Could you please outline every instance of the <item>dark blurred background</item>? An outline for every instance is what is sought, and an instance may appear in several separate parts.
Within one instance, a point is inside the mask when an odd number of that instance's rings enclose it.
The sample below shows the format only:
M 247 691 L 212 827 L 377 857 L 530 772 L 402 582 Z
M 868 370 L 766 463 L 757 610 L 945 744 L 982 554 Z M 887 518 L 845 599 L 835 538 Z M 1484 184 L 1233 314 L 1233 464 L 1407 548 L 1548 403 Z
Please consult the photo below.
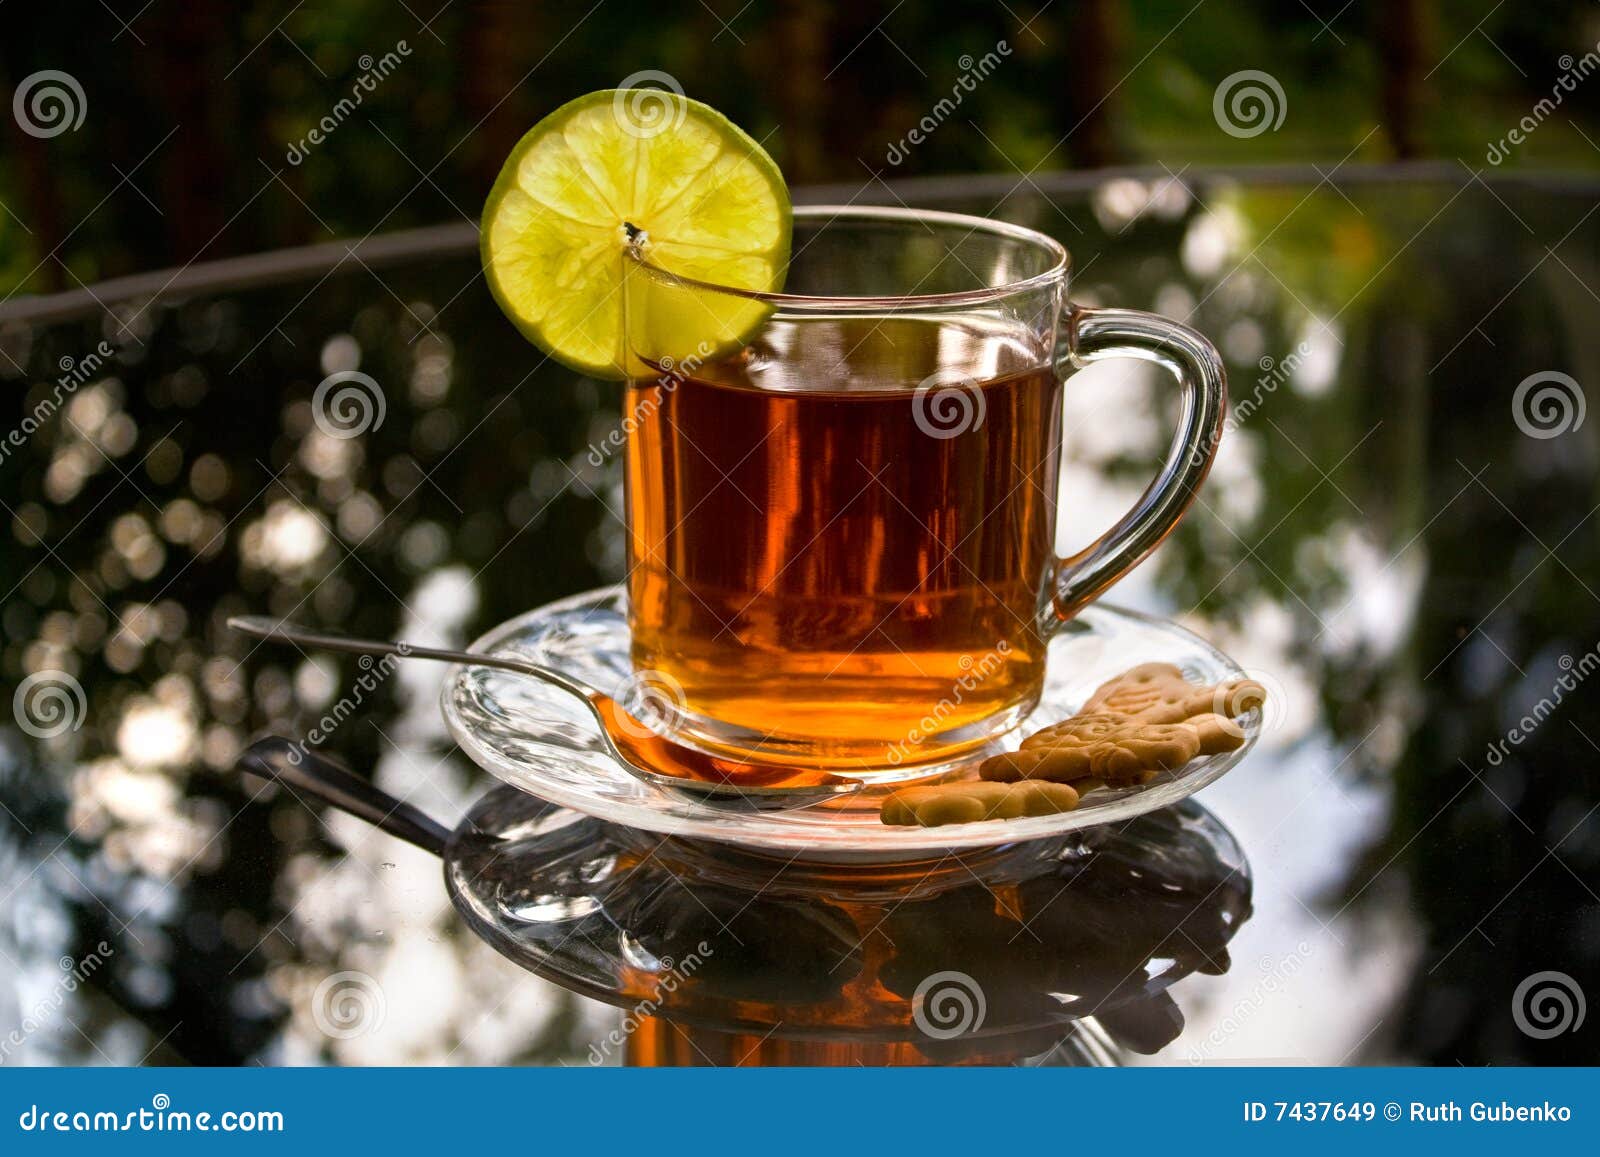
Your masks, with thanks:
M 248 645 L 222 627 L 228 613 L 274 613 L 367 634 L 459 645 L 515 613 L 622 576 L 616 463 L 589 455 L 618 427 L 618 390 L 546 362 L 503 320 L 484 287 L 470 231 L 492 177 L 517 136 L 563 100 L 657 69 L 761 139 L 802 195 L 999 215 L 1054 234 L 1074 250 L 1080 301 L 1153 310 L 1193 323 L 1222 347 L 1242 416 L 1192 517 L 1113 597 L 1199 630 L 1272 685 L 1277 706 L 1259 752 L 1200 798 L 1238 833 L 1255 871 L 1255 913 L 1233 944 L 1235 968 L 1176 991 L 1191 1028 L 1161 1059 L 1574 1063 L 1597 1060 L 1595 1028 L 1537 1037 L 1512 1016 L 1519 984 L 1551 969 L 1600 994 L 1600 712 L 1584 684 L 1515 746 L 1508 731 L 1600 647 L 1600 445 L 1577 392 L 1555 437 L 1514 411 L 1519 384 L 1541 372 L 1600 382 L 1600 55 L 1600 5 L 1585 3 L 1071 0 L 982 3 L 661 2 L 19 3 L 0 6 L 0 432 L 28 432 L 0 461 L 0 690 L 51 672 L 82 690 L 67 727 L 0 714 L 0 1032 L 31 1025 L 0 1063 L 579 1062 L 617 1014 L 520 972 L 460 928 L 431 858 L 350 822 L 241 785 L 232 760 L 257 731 L 303 736 L 360 678 L 355 662 Z M 1171 391 L 1137 366 L 1095 366 L 1069 392 L 1063 548 L 1087 542 L 1133 501 L 1165 443 Z M 486 783 L 442 732 L 436 670 L 402 666 L 326 743 L 379 784 L 452 823 Z M 267 283 L 211 261 L 437 224 L 456 228 L 379 254 L 338 247 Z M 357 368 L 382 385 L 386 417 L 352 438 L 328 434 L 310 402 L 319 380 Z M 350 971 L 376 980 L 387 1010 L 369 1033 L 330 1034 L 318 994 Z M 48 70 L 79 86 L 71 128 L 25 132 L 15 89 Z M 1238 73 L 1266 74 L 1278 92 L 1260 129 L 1215 102 Z M 990 53 L 1002 57 L 921 142 L 894 147 Z M 105 279 L 178 266 L 214 280 L 177 293 L 170 273 L 119 288 Z M 65 982 L 90 953 L 103 958 L 85 984 Z M 67 379 L 69 403 L 31 422 Z
M 531 124 L 563 101 L 650 68 L 663 71 L 762 140 L 794 184 L 984 171 L 1039 172 L 1159 160 L 1179 172 L 1186 164 L 1443 158 L 1485 168 L 1488 148 L 1553 89 L 1564 57 L 1580 58 L 1600 40 L 1600 11 L 1578 0 L 1393 0 L 1230 0 L 1065 0 L 827 3 L 822 0 L 530 2 L 355 0 L 343 3 L 181 3 L 112 0 L 90 5 L 10 4 L 0 16 L 0 85 L 10 87 L 41 68 L 65 67 L 81 85 L 92 114 L 78 130 L 49 140 L 30 136 L 6 119 L 0 186 L 0 286 L 39 292 L 169 264 L 476 216 L 501 159 Z M 1506 165 L 1600 167 L 1600 86 L 1579 84 Z M 1216 130 L 1211 105 L 1219 81 L 1243 68 L 1269 72 L 1287 93 L 1288 111 L 1277 131 L 1243 139 Z M 1003 40 L 1011 51 L 1003 66 L 973 87 L 947 127 L 891 165 L 889 147 L 957 85 L 964 57 L 980 58 Z M 287 152 L 402 41 L 410 56 L 362 96 L 358 132 L 337 132 L 294 165 Z M 137 194 L 106 196 L 124 181 Z

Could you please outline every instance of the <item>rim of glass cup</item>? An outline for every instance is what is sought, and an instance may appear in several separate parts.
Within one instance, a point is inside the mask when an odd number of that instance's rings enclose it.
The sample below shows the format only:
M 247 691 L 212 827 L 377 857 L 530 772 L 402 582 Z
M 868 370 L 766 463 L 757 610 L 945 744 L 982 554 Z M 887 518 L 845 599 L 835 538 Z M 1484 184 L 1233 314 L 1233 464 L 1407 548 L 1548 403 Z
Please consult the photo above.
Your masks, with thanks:
M 935 294 L 879 296 L 804 295 L 743 289 L 679 275 L 653 264 L 635 252 L 628 253 L 647 272 L 684 286 L 768 303 L 780 308 L 819 308 L 836 310 L 958 306 L 991 302 L 1018 293 L 1036 289 L 1066 277 L 1071 269 L 1071 253 L 1052 237 L 1024 226 L 965 214 L 909 208 L 867 206 L 809 205 L 793 207 L 793 220 L 816 220 L 828 224 L 845 219 L 913 224 L 933 224 L 968 229 L 970 235 L 979 233 L 1024 242 L 1045 251 L 1051 259 L 1050 267 L 1027 278 L 997 286 Z

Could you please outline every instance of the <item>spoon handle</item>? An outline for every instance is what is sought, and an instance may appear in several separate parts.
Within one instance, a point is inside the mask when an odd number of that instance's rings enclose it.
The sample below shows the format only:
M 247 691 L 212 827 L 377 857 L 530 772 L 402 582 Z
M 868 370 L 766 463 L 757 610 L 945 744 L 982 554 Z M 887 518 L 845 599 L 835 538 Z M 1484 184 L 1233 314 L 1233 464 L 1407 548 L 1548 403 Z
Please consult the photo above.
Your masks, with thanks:
M 230 617 L 226 622 L 229 627 L 244 634 L 265 640 L 359 655 L 393 655 L 398 657 L 425 659 L 505 670 L 538 678 L 592 702 L 595 690 L 555 669 L 526 660 L 512 657 L 427 647 L 409 643 L 357 638 L 338 633 L 311 629 L 268 617 L 247 615 Z
M 719 759 L 659 737 L 648 752 L 636 729 L 646 726 L 628 715 L 613 697 L 555 669 L 516 657 L 418 646 L 403 642 L 359 639 L 334 632 L 315 630 L 263 616 L 233 616 L 226 621 L 230 628 L 264 640 L 361 655 L 393 655 L 505 670 L 539 679 L 583 699 L 599 726 L 604 747 L 628 773 L 654 786 L 691 792 L 703 802 L 722 801 L 738 807 L 773 808 L 803 807 L 824 797 L 846 795 L 860 790 L 862 782 L 822 772 L 801 773 L 799 784 L 794 768 L 763 766 Z M 619 719 L 631 722 L 632 729 L 620 726 Z M 777 772 L 784 782 L 771 782 Z
M 280 782 L 292 791 L 304 793 L 329 804 L 436 855 L 441 855 L 451 834 L 444 827 L 413 806 L 394 797 L 314 751 L 275 735 L 255 741 L 239 758 L 237 768 L 261 778 Z

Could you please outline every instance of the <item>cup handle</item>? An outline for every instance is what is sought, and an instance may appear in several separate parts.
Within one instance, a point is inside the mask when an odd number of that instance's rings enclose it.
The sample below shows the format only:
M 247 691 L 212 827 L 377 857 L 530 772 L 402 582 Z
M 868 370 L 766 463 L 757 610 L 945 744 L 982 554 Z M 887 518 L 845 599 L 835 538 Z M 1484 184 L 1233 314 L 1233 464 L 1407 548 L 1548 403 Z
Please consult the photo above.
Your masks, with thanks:
M 1181 414 L 1165 464 L 1132 509 L 1106 533 L 1080 552 L 1057 560 L 1053 580 L 1053 606 L 1058 619 L 1066 621 L 1121 578 L 1160 544 L 1193 502 L 1209 470 L 1221 436 L 1226 403 L 1226 375 L 1219 354 L 1209 341 L 1187 326 L 1141 311 L 1116 308 L 1088 308 L 1069 305 L 1065 317 L 1065 359 L 1074 369 L 1109 358 L 1135 358 L 1160 364 L 1175 377 L 1181 389 Z

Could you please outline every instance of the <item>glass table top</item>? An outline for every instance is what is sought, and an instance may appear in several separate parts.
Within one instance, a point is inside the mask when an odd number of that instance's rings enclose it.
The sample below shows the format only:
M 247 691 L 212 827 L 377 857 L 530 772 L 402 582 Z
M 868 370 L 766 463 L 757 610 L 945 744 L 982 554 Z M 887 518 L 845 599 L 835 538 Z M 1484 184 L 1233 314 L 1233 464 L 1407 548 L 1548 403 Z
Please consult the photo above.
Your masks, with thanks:
M 1 1060 L 91 1063 L 586 1063 L 629 1014 L 524 971 L 476 937 L 454 911 L 435 858 L 289 793 L 241 783 L 232 761 L 258 731 L 303 737 L 452 827 L 491 784 L 449 741 L 436 705 L 444 669 L 260 648 L 222 629 L 228 614 L 274 614 L 363 634 L 455 646 L 531 607 L 622 578 L 618 389 L 540 359 L 492 305 L 469 229 L 450 228 L 181 271 L 0 306 L 4 589 L 0 653 L 14 705 L 0 740 L 0 1028 L 21 1025 Z M 1172 618 L 1226 650 L 1271 691 L 1262 743 L 1243 766 L 1196 797 L 1241 847 L 1251 875 L 1250 915 L 1232 932 L 1227 969 L 1186 973 L 1165 991 L 1182 1024 L 1149 1055 L 1112 1048 L 1106 1058 L 1134 1063 L 1252 1062 L 1583 1063 L 1598 1060 L 1591 1033 L 1560 1031 L 1560 994 L 1600 993 L 1600 664 L 1600 448 L 1584 395 L 1600 378 L 1600 184 L 1559 178 L 1479 179 L 1464 169 L 1364 170 L 1336 173 L 1138 173 L 873 185 L 860 199 L 999 216 L 1049 232 L 1073 250 L 1075 300 L 1153 310 L 1190 323 L 1217 342 L 1231 373 L 1230 428 L 1200 502 L 1173 537 L 1110 596 L 1119 605 Z M 1131 505 L 1167 443 L 1172 393 L 1154 369 L 1118 362 L 1070 378 L 1059 548 L 1081 547 Z M 694 1058 L 672 1025 L 649 1021 L 652 1056 Z M 729 1047 L 723 1063 L 766 1055 Z

